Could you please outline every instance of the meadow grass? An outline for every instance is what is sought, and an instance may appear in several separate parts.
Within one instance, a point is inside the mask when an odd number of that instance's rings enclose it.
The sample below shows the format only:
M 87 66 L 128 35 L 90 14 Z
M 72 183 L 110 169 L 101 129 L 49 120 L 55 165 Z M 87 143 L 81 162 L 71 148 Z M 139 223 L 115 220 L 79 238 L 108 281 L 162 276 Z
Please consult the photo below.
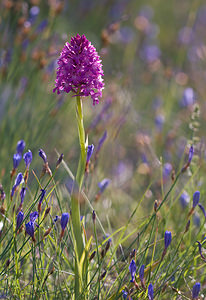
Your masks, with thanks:
M 32 1 L 1 1 L 0 6 L 1 13 L 0 20 L 1 35 L 0 42 L 0 268 L 0 298 L 5 299 L 166 299 L 204 299 L 206 295 L 205 268 L 205 218 L 205 140 L 204 136 L 205 106 L 205 48 L 205 26 L 206 8 L 202 1 L 176 1 L 172 4 L 165 1 L 152 1 L 148 6 L 142 1 L 75 1 L 67 2 L 30 0 Z M 105 87 L 99 104 L 93 106 L 90 97 L 73 97 L 71 92 L 57 95 L 52 92 L 55 86 L 57 61 L 65 43 L 78 33 L 86 35 L 95 47 L 102 60 Z M 86 165 L 86 149 L 93 144 L 95 149 Z M 17 141 L 25 141 L 25 146 L 21 150 Z M 12 161 L 15 153 L 20 155 L 19 161 Z

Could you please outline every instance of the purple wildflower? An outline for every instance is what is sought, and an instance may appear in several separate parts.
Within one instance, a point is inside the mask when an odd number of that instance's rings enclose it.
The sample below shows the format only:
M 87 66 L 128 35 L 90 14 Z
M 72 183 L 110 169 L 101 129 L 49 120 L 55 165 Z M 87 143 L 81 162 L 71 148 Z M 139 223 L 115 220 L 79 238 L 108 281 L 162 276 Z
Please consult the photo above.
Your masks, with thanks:
M 41 193 L 39 201 L 39 203 L 42 203 L 44 197 L 46 193 L 46 190 L 45 189 L 41 189 Z
M 16 225 L 16 229 L 20 229 L 19 228 L 21 225 L 23 221 L 24 217 L 24 213 L 21 211 L 20 211 L 17 216 Z
M 16 169 L 18 168 L 16 167 L 18 167 L 21 160 L 21 155 L 17 153 L 13 155 L 13 168 Z
M 161 132 L 163 127 L 163 125 L 165 121 L 165 119 L 164 115 L 160 114 L 158 114 L 155 118 L 155 124 L 158 132 Z
M 192 145 L 189 150 L 188 163 L 189 165 L 191 163 L 194 153 L 194 148 Z
M 200 193 L 201 192 L 197 191 L 193 194 L 193 208 L 194 208 L 198 205 L 200 198 Z
M 197 283 L 195 283 L 194 287 L 193 285 L 192 294 L 192 299 L 197 299 L 200 291 L 201 285 L 199 282 Z
M 100 189 L 100 193 L 103 193 L 105 189 L 106 189 L 109 184 L 111 180 L 106 178 L 104 179 L 100 182 L 99 181 L 98 186 Z
M 21 183 L 23 179 L 23 177 L 22 173 L 18 173 L 18 174 L 15 181 L 15 186 L 19 186 Z
M 189 203 L 190 199 L 190 198 L 187 192 L 183 191 L 183 192 L 180 197 L 179 200 L 180 203 L 183 209 L 186 208 Z
M 61 225 L 62 231 L 64 231 L 66 227 L 69 220 L 69 213 L 63 213 L 61 219 Z
M 26 232 L 31 238 L 32 236 L 33 241 L 35 241 L 34 234 L 34 223 L 31 221 L 29 221 L 29 222 L 25 224 L 26 228 Z
M 200 209 L 201 209 L 203 213 L 205 218 L 206 218 L 206 213 L 205 209 L 201 203 L 198 204 L 198 205 Z
M 202 245 L 199 241 L 195 241 L 198 243 L 199 253 L 201 257 L 205 262 L 206 260 L 206 259 L 203 254 L 202 251 Z
M 165 163 L 163 167 L 163 179 L 166 180 L 169 176 L 172 170 L 172 165 L 169 163 Z
M 26 168 L 29 168 L 30 165 L 32 160 L 32 153 L 29 149 L 28 152 L 25 153 L 23 157 L 25 162 Z
M 18 141 L 16 149 L 16 151 L 18 154 L 22 155 L 23 152 L 25 147 L 25 143 L 24 140 L 19 140 L 21 141 Z
M 35 222 L 39 215 L 38 212 L 34 211 L 36 212 L 32 212 L 30 215 L 30 220 L 32 223 L 36 223 Z
M 44 196 L 45 198 L 46 190 L 45 189 L 41 189 L 41 193 L 38 205 L 38 211 L 40 214 L 41 210 L 41 206 Z
M 35 22 L 38 15 L 40 11 L 40 8 L 37 6 L 32 6 L 29 12 L 29 22 L 32 24 Z
M 27 188 L 23 187 L 20 192 L 21 203 L 22 205 L 25 197 L 25 196 Z
M 76 36 L 71 38 L 71 41 L 66 43 L 62 51 L 58 60 L 57 76 L 55 86 L 53 92 L 57 91 L 57 95 L 63 92 L 70 93 L 68 92 L 72 91 L 77 95 L 86 97 L 90 95 L 93 101 L 93 105 L 99 103 L 99 97 L 102 97 L 102 90 L 104 86 L 103 79 L 102 80 L 103 73 L 102 66 L 100 58 L 97 53 L 95 47 L 86 39 L 85 35 L 80 36 L 78 33 Z
M 144 279 L 144 270 L 145 266 L 143 264 L 140 268 L 139 273 L 139 277 L 141 281 L 142 283 Z
M 47 157 L 45 153 L 42 149 L 39 149 L 39 155 L 43 160 L 46 165 L 47 162 Z
M 195 94 L 193 89 L 189 87 L 185 89 L 183 93 L 183 95 L 181 101 L 181 105 L 184 107 L 186 107 L 194 104 L 195 102 Z
M 132 277 L 130 281 L 130 282 L 134 282 L 135 278 L 136 269 L 136 265 L 134 260 L 132 260 L 129 266 L 129 270 L 131 274 L 131 278 Z
M 153 284 L 152 286 L 151 282 L 148 287 L 148 296 L 149 300 L 153 300 L 154 298 Z
M 122 293 L 123 299 L 132 300 L 132 298 L 133 297 L 129 296 L 128 292 L 127 292 L 124 290 L 122 290 Z
M 94 150 L 94 145 L 92 144 L 93 145 L 88 145 L 87 153 L 87 157 L 86 162 L 88 163 L 89 162 Z
M 170 231 L 165 231 L 164 241 L 165 243 L 165 248 L 166 250 L 169 246 L 172 240 L 172 235 Z

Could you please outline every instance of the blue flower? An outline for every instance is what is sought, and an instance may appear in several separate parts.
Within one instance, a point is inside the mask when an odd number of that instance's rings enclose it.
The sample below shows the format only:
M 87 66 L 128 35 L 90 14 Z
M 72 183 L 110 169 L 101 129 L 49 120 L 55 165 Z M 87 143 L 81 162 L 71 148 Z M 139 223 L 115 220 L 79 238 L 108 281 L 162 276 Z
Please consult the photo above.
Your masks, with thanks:
M 152 286 L 151 282 L 148 287 L 148 296 L 149 300 L 153 300 L 154 298 L 153 284 Z
M 193 208 L 194 208 L 198 205 L 200 198 L 200 193 L 201 192 L 197 191 L 193 194 Z
M 39 201 L 39 203 L 42 203 L 44 197 L 46 193 L 46 190 L 45 189 L 41 189 L 41 193 Z
M 143 264 L 140 268 L 139 273 L 140 280 L 143 281 L 144 279 L 144 270 L 145 266 Z
M 180 197 L 179 200 L 182 207 L 182 208 L 186 208 L 189 203 L 190 199 L 190 198 L 187 192 L 183 191 L 183 192 Z
M 39 155 L 43 160 L 46 165 L 47 162 L 47 157 L 45 153 L 42 149 L 39 149 Z
M 25 196 L 27 188 L 23 187 L 20 192 L 21 204 L 23 203 Z
M 130 282 L 134 282 L 135 278 L 136 269 L 136 265 L 134 260 L 132 260 L 129 266 L 129 270 L 131 274 L 131 278 L 132 277 L 130 281 Z
M 23 177 L 22 173 L 18 173 L 15 181 L 15 184 L 14 184 L 16 187 L 20 185 L 23 179 Z
M 21 225 L 23 221 L 24 217 L 24 213 L 21 211 L 20 211 L 17 216 L 16 227 L 17 230 Z
M 88 163 L 89 162 L 94 150 L 94 145 L 92 144 L 93 145 L 88 145 L 87 153 L 87 157 L 86 162 Z
M 111 181 L 111 180 L 106 178 L 102 180 L 102 181 L 98 183 L 99 189 L 100 187 L 100 191 L 102 194 L 107 187 Z
M 16 169 L 18 168 L 16 167 L 18 167 L 21 160 L 21 155 L 17 153 L 13 155 L 13 168 Z
M 26 225 L 25 223 L 26 228 L 26 232 L 31 238 L 32 236 L 33 241 L 34 239 L 34 223 L 31 221 L 29 221 Z
M 19 140 L 21 141 L 18 141 L 16 149 L 16 151 L 18 154 L 22 155 L 23 152 L 25 147 L 25 143 L 24 140 Z
M 165 233 L 164 240 L 165 244 L 165 248 L 166 250 L 169 246 L 172 240 L 172 236 L 170 231 L 166 231 Z
M 205 218 L 206 218 L 206 213 L 205 209 L 201 203 L 198 204 L 198 205 L 200 209 L 201 209 L 203 213 Z
M 28 152 L 25 153 L 23 157 L 25 162 L 26 168 L 30 168 L 29 167 L 32 161 L 32 153 L 29 149 Z
M 200 291 L 201 285 L 199 282 L 197 283 L 195 283 L 194 287 L 193 285 L 192 294 L 192 299 L 197 299 Z
M 63 213 L 61 218 L 61 222 L 59 223 L 61 223 L 61 227 L 63 231 L 64 231 L 66 227 L 69 220 L 69 213 Z
M 122 293 L 123 299 L 127 299 L 128 293 L 126 291 L 122 290 Z
M 33 212 L 30 214 L 30 220 L 33 224 L 35 222 L 39 215 L 37 211 Z
M 194 154 L 194 150 L 193 146 L 191 146 L 189 152 L 188 160 L 188 164 L 190 164 L 192 160 Z

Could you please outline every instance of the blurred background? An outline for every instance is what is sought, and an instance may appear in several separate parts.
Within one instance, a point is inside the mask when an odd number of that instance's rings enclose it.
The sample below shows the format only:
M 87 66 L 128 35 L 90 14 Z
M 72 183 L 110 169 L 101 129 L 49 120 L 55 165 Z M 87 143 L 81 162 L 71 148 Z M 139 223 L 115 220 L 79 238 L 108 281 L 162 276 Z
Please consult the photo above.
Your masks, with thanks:
M 96 48 L 101 57 L 103 66 L 105 86 L 102 99 L 98 105 L 93 106 L 91 99 L 84 98 L 84 120 L 86 131 L 89 136 L 89 144 L 94 144 L 96 151 L 100 138 L 106 137 L 100 151 L 92 156 L 90 167 L 90 171 L 85 180 L 85 189 L 89 199 L 99 214 L 100 218 L 111 228 L 117 228 L 125 222 L 144 194 L 147 201 L 143 201 L 134 225 L 138 224 L 150 212 L 155 200 L 160 201 L 171 182 L 171 174 L 179 171 L 187 159 L 190 144 L 195 145 L 194 169 L 198 166 L 199 178 L 188 185 L 190 172 L 182 179 L 177 190 L 173 195 L 173 204 L 185 190 L 190 197 L 195 189 L 205 181 L 205 112 L 206 48 L 205 44 L 206 6 L 203 1 L 165 1 L 155 0 L 147 1 L 123 0 L 39 1 L 20 1 L 2 0 L 0 6 L 0 181 L 3 185 L 9 187 L 12 158 L 19 140 L 24 139 L 26 143 L 26 150 L 30 149 L 33 154 L 32 166 L 38 177 L 41 173 L 42 161 L 38 154 L 38 148 L 43 148 L 48 157 L 50 168 L 54 169 L 57 158 L 56 150 L 60 153 L 64 153 L 64 160 L 75 175 L 79 154 L 78 136 L 75 115 L 75 100 L 71 94 L 57 95 L 52 93 L 56 75 L 57 60 L 65 42 L 78 33 L 87 37 Z M 69 177 L 64 168 L 60 168 L 56 176 L 64 200 L 68 202 Z M 174 226 L 181 215 L 181 200 L 177 211 L 172 212 L 169 217 Z M 100 197 L 95 197 L 99 192 L 98 184 L 105 178 L 109 179 L 107 187 Z M 35 179 L 30 175 L 30 189 Z M 162 213 L 167 215 L 169 207 L 165 207 Z M 200 220 L 197 214 L 197 227 Z M 21 161 L 20 169 L 25 167 Z

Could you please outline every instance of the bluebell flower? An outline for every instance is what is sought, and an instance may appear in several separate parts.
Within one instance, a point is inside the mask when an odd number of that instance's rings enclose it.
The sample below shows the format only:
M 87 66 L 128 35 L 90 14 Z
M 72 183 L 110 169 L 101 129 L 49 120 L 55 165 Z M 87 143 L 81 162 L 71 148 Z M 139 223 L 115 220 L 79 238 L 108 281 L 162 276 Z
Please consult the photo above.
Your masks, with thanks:
M 185 107 L 193 105 L 195 102 L 195 94 L 193 89 L 189 87 L 188 87 L 184 90 L 183 95 L 181 101 L 181 105 Z
M 142 265 L 141 266 L 139 272 L 139 277 L 142 282 L 144 279 L 144 268 L 145 268 L 144 264 Z
M 104 179 L 100 182 L 98 184 L 99 189 L 100 187 L 100 191 L 102 194 L 107 187 L 111 181 L 111 180 L 106 178 Z
M 165 118 L 162 114 L 158 114 L 155 118 L 155 124 L 158 131 L 161 132 L 163 127 L 164 121 L 165 123 Z
M 164 180 L 168 178 L 172 170 L 172 165 L 169 163 L 165 163 L 163 167 L 163 178 Z
M 126 291 L 122 290 L 122 293 L 123 299 L 127 299 L 128 293 Z
M 33 224 L 35 222 L 39 215 L 37 211 L 33 212 L 30 214 L 30 220 Z
M 134 282 L 135 278 L 136 268 L 135 260 L 134 262 L 133 258 L 129 266 L 129 270 L 131 274 L 131 278 L 132 277 L 130 281 L 130 282 Z
M 205 209 L 201 203 L 198 203 L 199 208 L 200 208 L 203 213 L 205 218 L 206 218 L 206 213 Z
M 87 157 L 86 162 L 88 163 L 89 162 L 94 150 L 94 145 L 92 144 L 93 145 L 88 145 L 87 153 Z
M 152 286 L 151 282 L 148 287 L 148 296 L 149 300 L 153 300 L 154 298 L 153 284 Z
M 37 6 L 32 6 L 29 11 L 29 22 L 32 24 L 35 22 L 38 15 L 40 11 L 40 8 Z
M 39 203 L 42 203 L 44 196 L 45 198 L 46 190 L 44 189 L 39 190 L 41 191 L 40 200 L 39 198 Z
M 27 188 L 25 187 L 23 187 L 20 192 L 21 203 L 22 205 L 25 197 L 25 196 Z
M 39 149 L 39 155 L 43 160 L 46 165 L 47 162 L 47 157 L 45 153 L 42 149 Z
M 192 294 L 192 299 L 197 299 L 200 291 L 201 285 L 199 282 L 197 283 L 195 283 L 194 287 L 193 285 Z
M 21 155 L 17 153 L 13 155 L 13 168 L 16 169 L 18 168 L 16 167 L 18 167 L 22 157 L 21 156 Z
M 164 240 L 165 244 L 165 248 L 166 250 L 169 246 L 172 240 L 172 235 L 170 231 L 166 231 L 165 233 Z
M 63 213 L 61 218 L 61 222 L 59 223 L 61 223 L 61 227 L 63 231 L 64 231 L 66 227 L 69 220 L 69 213 Z
M 18 230 L 21 225 L 23 221 L 24 217 L 24 214 L 21 210 L 17 215 L 16 226 L 16 230 L 17 228 Z
M 30 168 L 29 167 L 32 161 L 32 153 L 29 149 L 28 152 L 25 153 L 23 157 L 25 162 L 26 168 Z
M 33 241 L 35 241 L 34 234 L 34 223 L 31 221 L 29 221 L 26 225 L 25 223 L 26 228 L 26 232 L 31 238 L 32 236 Z
M 181 203 L 182 208 L 186 208 L 188 206 L 190 199 L 190 197 L 187 192 L 183 191 L 183 192 L 180 197 L 179 199 L 180 205 Z
M 19 140 L 21 141 L 18 141 L 16 149 L 16 151 L 18 154 L 22 155 L 23 152 L 25 147 L 25 143 L 24 140 Z
M 197 191 L 193 194 L 193 208 L 194 208 L 198 205 L 200 198 L 200 193 L 201 192 Z
M 189 150 L 188 160 L 188 164 L 190 164 L 192 160 L 194 153 L 194 148 L 192 145 Z
M 15 185 L 16 187 L 20 185 L 23 179 L 23 177 L 22 173 L 18 173 L 15 181 Z
M 195 241 L 198 243 L 199 253 L 201 257 L 205 262 L 206 260 L 206 259 L 203 254 L 202 251 L 202 245 L 199 241 Z

